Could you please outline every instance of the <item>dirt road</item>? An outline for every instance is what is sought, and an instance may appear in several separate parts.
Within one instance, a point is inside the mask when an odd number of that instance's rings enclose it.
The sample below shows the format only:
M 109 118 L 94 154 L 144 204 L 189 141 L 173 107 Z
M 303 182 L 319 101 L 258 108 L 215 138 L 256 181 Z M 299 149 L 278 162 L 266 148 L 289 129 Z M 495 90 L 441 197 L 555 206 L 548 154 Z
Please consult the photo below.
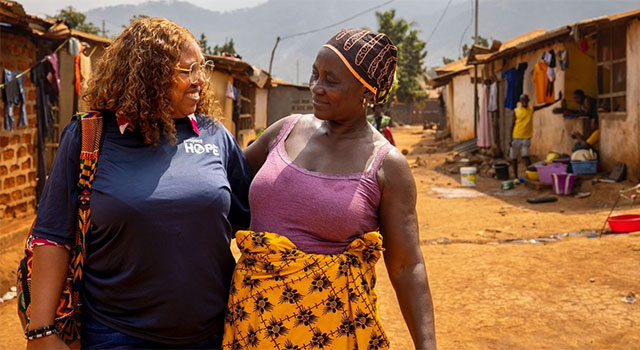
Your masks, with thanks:
M 541 194 L 521 187 L 508 191 L 502 191 L 498 180 L 480 177 L 475 198 L 447 198 L 440 189 L 459 189 L 459 175 L 444 175 L 434 170 L 445 159 L 443 154 L 424 155 L 414 151 L 433 144 L 433 135 L 423 133 L 419 128 L 396 128 L 393 133 L 399 148 L 409 150 L 408 162 L 415 165 L 417 156 L 427 160 L 427 164 L 413 169 L 418 191 L 418 209 L 422 250 L 426 261 L 435 308 L 437 341 L 440 349 L 586 349 L 619 350 L 640 349 L 640 301 L 630 305 L 620 300 L 632 291 L 640 298 L 640 234 L 606 235 L 601 238 L 571 237 L 549 244 L 494 244 L 499 241 L 543 237 L 565 233 L 575 234 L 600 230 L 620 188 L 632 187 L 630 183 L 587 186 L 593 195 L 585 199 L 561 198 L 555 203 L 533 205 L 526 203 L 526 198 Z M 382 317 L 395 349 L 408 349 L 412 347 L 409 334 L 404 326 L 383 266 L 379 263 L 380 282 L 378 286 Z M 626 203 L 619 212 L 633 212 Z
M 443 160 L 446 154 L 420 154 L 420 150 L 433 144 L 433 135 L 416 128 L 396 128 L 393 132 L 399 148 L 409 150 L 408 162 L 413 165 L 418 155 L 427 164 L 413 168 L 418 190 L 418 209 L 422 251 L 426 260 L 435 307 L 438 349 L 577 349 L 627 350 L 640 348 L 640 300 L 631 305 L 620 300 L 632 291 L 640 298 L 640 234 L 606 235 L 601 238 L 588 238 L 589 233 L 600 229 L 618 191 L 632 184 L 601 184 L 590 187 L 591 197 L 585 199 L 561 198 L 556 203 L 531 205 L 524 200 L 539 193 L 521 187 L 508 191 L 501 191 L 497 180 L 481 177 L 475 190 L 463 193 L 469 198 L 449 198 L 449 190 L 459 191 L 458 175 L 445 175 L 434 170 Z M 383 263 L 377 265 L 379 277 L 377 288 L 382 320 L 394 349 L 412 349 L 411 338 L 404 323 Z M 24 348 L 15 313 L 15 300 L 0 306 L 0 349 Z M 548 244 L 498 243 L 508 240 L 548 237 L 555 234 L 565 234 L 566 238 Z M 626 206 L 619 212 L 639 212 Z

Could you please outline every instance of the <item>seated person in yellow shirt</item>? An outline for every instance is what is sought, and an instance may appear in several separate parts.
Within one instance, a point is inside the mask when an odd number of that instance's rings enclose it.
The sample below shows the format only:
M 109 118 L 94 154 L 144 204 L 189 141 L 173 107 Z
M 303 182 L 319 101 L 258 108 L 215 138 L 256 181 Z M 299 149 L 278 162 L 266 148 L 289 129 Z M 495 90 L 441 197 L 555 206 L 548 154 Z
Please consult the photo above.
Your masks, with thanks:
M 533 134 L 533 123 L 532 119 L 534 111 L 547 107 L 562 99 L 562 92 L 559 93 L 559 98 L 552 103 L 536 106 L 529 106 L 529 96 L 525 94 L 521 95 L 520 100 L 520 106 L 514 109 L 514 117 L 515 119 L 512 128 L 512 139 L 509 153 L 515 178 L 518 178 L 518 155 L 521 155 L 527 167 L 531 165 L 531 160 L 529 154 L 530 145 Z
M 598 119 L 594 119 L 591 124 L 592 130 L 588 138 L 585 138 L 581 133 L 577 132 L 572 133 L 572 138 L 577 139 L 576 144 L 572 147 L 571 151 L 574 152 L 581 149 L 590 149 L 594 151 L 598 156 L 599 146 L 599 136 Z

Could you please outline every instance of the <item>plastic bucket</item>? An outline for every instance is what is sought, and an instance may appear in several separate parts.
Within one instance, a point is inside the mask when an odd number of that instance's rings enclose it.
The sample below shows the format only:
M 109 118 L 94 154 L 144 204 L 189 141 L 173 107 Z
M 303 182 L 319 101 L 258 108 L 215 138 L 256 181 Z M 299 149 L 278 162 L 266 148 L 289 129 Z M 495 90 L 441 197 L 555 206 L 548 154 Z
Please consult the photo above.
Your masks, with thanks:
M 555 194 L 562 195 L 567 195 L 571 194 L 576 176 L 574 174 L 560 173 L 552 173 L 553 190 Z
M 461 182 L 462 186 L 467 187 L 472 187 L 476 186 L 477 180 L 477 168 L 475 167 L 461 167 L 460 170 L 461 178 Z
M 552 174 L 565 173 L 567 172 L 567 165 L 562 163 L 554 163 L 546 165 L 535 165 L 539 176 L 539 182 L 543 184 L 552 184 Z
M 509 165 L 511 164 L 504 162 L 506 163 L 499 163 L 492 165 L 493 169 L 495 169 L 497 178 L 501 180 L 507 180 L 510 178 L 509 173 Z

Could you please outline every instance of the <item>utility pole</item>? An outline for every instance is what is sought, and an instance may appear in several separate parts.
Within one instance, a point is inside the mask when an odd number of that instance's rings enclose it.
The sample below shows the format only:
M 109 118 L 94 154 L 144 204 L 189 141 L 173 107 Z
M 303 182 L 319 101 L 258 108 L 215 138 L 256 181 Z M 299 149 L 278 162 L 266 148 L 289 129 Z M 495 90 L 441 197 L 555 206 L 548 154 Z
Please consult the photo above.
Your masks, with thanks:
M 102 20 L 102 36 L 105 37 L 106 37 L 105 22 L 105 20 Z
M 299 84 L 299 60 L 296 60 L 296 84 Z
M 272 66 L 275 52 L 278 45 L 281 39 L 280 36 L 278 36 L 272 50 L 270 60 L 268 73 L 270 77 L 271 76 L 272 70 Z
M 477 139 L 477 130 L 479 119 L 478 90 L 477 86 L 478 74 L 478 68 L 477 64 L 474 64 L 474 134 Z M 475 0 L 475 25 L 474 46 L 478 44 L 478 0 Z M 475 60 L 475 54 L 474 56 L 474 62 Z M 471 52 L 474 49 L 472 48 Z

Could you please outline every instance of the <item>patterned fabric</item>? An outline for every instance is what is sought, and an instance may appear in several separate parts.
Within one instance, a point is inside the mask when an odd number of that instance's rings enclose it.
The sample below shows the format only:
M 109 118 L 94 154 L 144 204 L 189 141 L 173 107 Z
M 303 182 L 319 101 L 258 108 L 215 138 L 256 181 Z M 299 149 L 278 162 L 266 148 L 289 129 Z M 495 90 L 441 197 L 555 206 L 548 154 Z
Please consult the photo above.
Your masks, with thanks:
M 71 250 L 71 256 L 68 273 L 61 294 L 59 303 L 55 313 L 55 321 L 60 338 L 73 348 L 80 348 L 80 316 L 82 280 L 82 271 L 86 254 L 85 238 L 89 231 L 91 226 L 90 195 L 95 174 L 103 128 L 103 120 L 99 112 L 78 113 L 73 117 L 81 120 L 82 142 L 79 162 L 80 170 L 78 185 L 79 191 L 78 224 L 75 243 Z M 34 245 L 50 245 L 47 240 L 39 239 L 29 235 L 25 250 L 25 256 L 20 263 L 17 273 L 18 291 L 18 314 L 24 329 L 28 329 L 31 303 L 30 289 L 32 268 L 33 249 Z
M 29 236 L 26 245 L 27 249 L 32 250 L 36 246 L 55 246 L 66 249 L 67 251 L 71 250 L 71 247 L 68 245 L 64 245 L 47 239 L 31 236 Z
M 397 62 L 397 48 L 393 43 L 385 34 L 372 32 L 368 30 L 358 29 L 345 29 L 329 40 L 323 47 L 329 48 L 337 54 L 355 77 L 368 89 L 374 94 L 374 102 L 377 104 L 383 104 L 388 100 L 390 91 L 392 86 Z
M 372 350 L 389 348 L 389 341 L 380 323 L 377 306 L 377 298 L 374 288 L 376 282 L 375 267 L 383 249 L 381 234 L 374 232 L 365 234 L 351 243 L 342 254 L 332 255 L 308 254 L 301 251 L 287 238 L 274 233 L 246 231 L 239 231 L 236 235 L 237 244 L 242 254 L 234 272 L 224 330 L 223 349 L 365 349 Z

